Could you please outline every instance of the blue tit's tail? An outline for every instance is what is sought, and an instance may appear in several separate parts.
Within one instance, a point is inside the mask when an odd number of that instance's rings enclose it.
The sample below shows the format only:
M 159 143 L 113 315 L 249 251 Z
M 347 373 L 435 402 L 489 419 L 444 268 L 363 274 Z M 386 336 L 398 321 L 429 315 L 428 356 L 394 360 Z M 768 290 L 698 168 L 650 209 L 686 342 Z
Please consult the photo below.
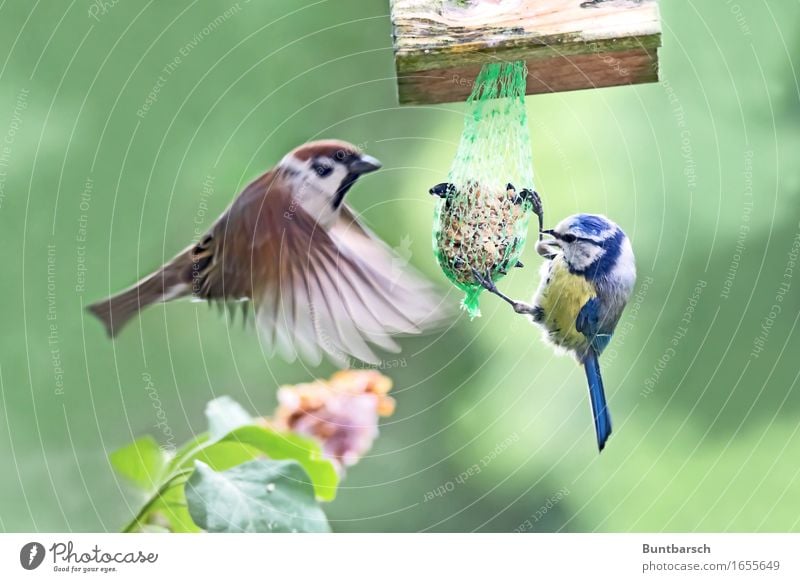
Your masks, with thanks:
M 598 357 L 594 349 L 590 348 L 587 353 L 583 362 L 589 386 L 589 391 L 598 445 L 599 450 L 602 451 L 608 438 L 612 431 L 610 415 L 607 406 L 600 370 Z

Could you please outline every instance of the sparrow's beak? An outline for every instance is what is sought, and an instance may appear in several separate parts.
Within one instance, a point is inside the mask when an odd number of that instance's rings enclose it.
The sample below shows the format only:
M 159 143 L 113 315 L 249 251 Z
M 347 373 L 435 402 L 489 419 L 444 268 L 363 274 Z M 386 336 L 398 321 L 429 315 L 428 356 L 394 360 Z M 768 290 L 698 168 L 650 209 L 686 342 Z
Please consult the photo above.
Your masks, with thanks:
M 383 166 L 380 161 L 373 157 L 365 154 L 363 154 L 349 164 L 349 170 L 351 174 L 360 175 L 372 172 L 379 169 Z

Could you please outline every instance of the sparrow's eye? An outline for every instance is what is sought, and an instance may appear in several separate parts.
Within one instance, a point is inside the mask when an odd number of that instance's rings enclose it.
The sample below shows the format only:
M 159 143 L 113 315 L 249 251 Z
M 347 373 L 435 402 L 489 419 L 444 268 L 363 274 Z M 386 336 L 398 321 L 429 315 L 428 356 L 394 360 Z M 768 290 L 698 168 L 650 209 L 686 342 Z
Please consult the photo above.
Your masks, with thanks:
M 576 236 L 568 233 L 560 236 L 560 239 L 565 242 L 569 244 L 575 242 L 576 240 Z
M 312 164 L 312 169 L 321 177 L 326 177 L 330 175 L 333 171 L 333 167 L 327 163 L 321 162 L 316 162 Z

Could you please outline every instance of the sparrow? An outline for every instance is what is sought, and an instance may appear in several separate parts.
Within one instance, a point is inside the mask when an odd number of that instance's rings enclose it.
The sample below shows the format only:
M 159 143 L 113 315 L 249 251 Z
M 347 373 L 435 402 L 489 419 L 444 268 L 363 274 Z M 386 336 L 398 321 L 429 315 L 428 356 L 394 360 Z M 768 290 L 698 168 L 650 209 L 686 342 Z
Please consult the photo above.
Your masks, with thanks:
M 374 365 L 380 362 L 373 350 L 374 346 L 394 353 L 400 350 L 392 335 L 427 332 L 444 320 L 440 299 L 432 286 L 396 255 L 365 226 L 343 200 L 358 178 L 381 167 L 380 162 L 346 141 L 326 140 L 303 144 L 285 155 L 277 165 L 247 186 L 204 236 L 129 289 L 91 305 L 88 310 L 101 321 L 112 339 L 128 321 L 149 305 L 185 298 L 228 304 L 239 302 L 253 305 L 262 342 L 269 356 L 277 352 L 290 363 L 299 357 L 313 365 L 319 364 L 324 354 L 339 365 L 355 358 Z
M 602 452 L 612 430 L 598 358 L 610 341 L 619 320 L 634 288 L 636 277 L 635 260 L 630 240 L 619 226 L 604 216 L 591 214 L 578 214 L 564 219 L 554 229 L 541 231 L 553 238 L 537 242 L 537 252 L 547 260 L 541 268 L 541 282 L 531 305 L 511 299 L 499 291 L 489 276 L 473 271 L 477 282 L 512 306 L 515 312 L 530 316 L 533 323 L 543 328 L 545 340 L 556 348 L 570 352 L 584 368 L 588 384 L 598 448 Z

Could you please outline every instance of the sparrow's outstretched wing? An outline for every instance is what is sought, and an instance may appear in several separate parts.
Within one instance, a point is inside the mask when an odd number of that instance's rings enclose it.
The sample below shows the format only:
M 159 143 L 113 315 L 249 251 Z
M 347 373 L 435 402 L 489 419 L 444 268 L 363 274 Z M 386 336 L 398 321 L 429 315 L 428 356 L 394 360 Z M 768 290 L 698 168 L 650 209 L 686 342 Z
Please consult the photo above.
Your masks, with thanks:
M 292 199 L 290 192 L 268 174 L 249 186 L 211 231 L 210 255 L 202 264 L 199 295 L 211 299 L 233 300 L 252 297 L 265 348 L 270 353 L 277 352 L 290 361 L 299 356 L 313 364 L 318 364 L 324 353 L 339 364 L 346 364 L 352 357 L 376 365 L 379 361 L 373 350 L 373 345 L 388 351 L 400 350 L 391 336 L 398 334 L 416 334 L 441 324 L 445 309 L 434 289 L 401 258 L 364 227 L 344 205 L 337 222 L 328 230 L 322 227 Z

